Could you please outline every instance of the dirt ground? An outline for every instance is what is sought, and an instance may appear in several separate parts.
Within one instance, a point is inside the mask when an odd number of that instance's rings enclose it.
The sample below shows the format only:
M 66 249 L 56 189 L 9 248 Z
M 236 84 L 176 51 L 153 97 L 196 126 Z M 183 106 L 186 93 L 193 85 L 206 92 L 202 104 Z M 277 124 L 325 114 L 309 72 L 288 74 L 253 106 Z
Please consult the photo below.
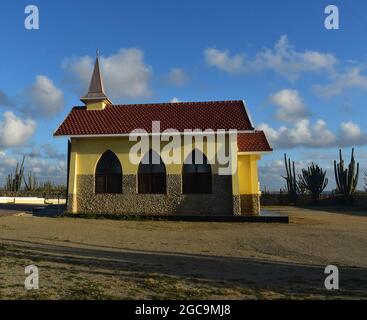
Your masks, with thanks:
M 303 299 L 367 298 L 367 212 L 355 212 L 327 209 L 303 209 L 291 207 L 267 207 L 266 210 L 288 214 L 290 218 L 290 224 L 169 222 L 163 221 L 121 221 L 63 218 L 41 218 L 28 215 L 0 217 L 0 299 L 276 299 L 280 298 Z M 324 286 L 324 268 L 330 264 L 338 266 L 340 274 L 340 291 L 327 291 Z M 39 268 L 40 290 L 28 291 L 24 290 L 24 267 L 32 264 Z

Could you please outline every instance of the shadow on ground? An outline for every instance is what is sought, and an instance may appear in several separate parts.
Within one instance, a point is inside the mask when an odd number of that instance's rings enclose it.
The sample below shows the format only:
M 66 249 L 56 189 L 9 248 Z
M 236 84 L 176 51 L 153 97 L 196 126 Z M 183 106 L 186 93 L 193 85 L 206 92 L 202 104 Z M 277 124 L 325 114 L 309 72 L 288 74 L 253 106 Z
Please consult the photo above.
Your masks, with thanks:
M 1 247 L 0 256 L 5 256 L 9 258 L 30 260 L 40 267 L 40 273 L 43 267 L 56 271 L 69 270 L 76 272 L 112 277 L 127 277 L 131 280 L 137 280 L 147 273 L 156 273 L 160 275 L 217 284 L 224 283 L 245 289 L 252 288 L 275 290 L 288 296 L 309 295 L 337 296 L 341 294 L 350 297 L 367 298 L 367 270 L 360 268 L 340 268 L 340 291 L 329 292 L 325 290 L 324 285 L 325 276 L 324 271 L 325 266 L 319 266 L 266 261 L 257 259 L 174 253 L 120 249 L 106 247 L 86 247 L 75 244 L 65 245 L 55 245 L 24 241 L 14 241 L 10 239 L 0 239 L 6 244 Z
M 56 217 L 62 214 L 66 209 L 66 205 L 52 205 L 44 204 L 46 205 L 34 204 L 14 204 L 10 203 L 8 204 L 0 204 L 0 216 L 8 216 L 17 214 L 21 213 L 32 214 L 39 217 Z M 43 210 L 37 210 L 34 212 L 35 209 L 39 209 L 43 207 Z
M 59 217 L 66 209 L 66 205 L 46 205 L 44 209 L 39 211 L 38 210 L 33 212 L 33 216 L 41 217 L 45 217 L 52 218 Z
M 40 206 L 40 205 L 20 204 L 13 204 L 9 203 L 11 204 L 0 204 L 0 216 L 4 216 L 11 215 L 19 213 L 23 213 L 32 214 L 33 209 Z

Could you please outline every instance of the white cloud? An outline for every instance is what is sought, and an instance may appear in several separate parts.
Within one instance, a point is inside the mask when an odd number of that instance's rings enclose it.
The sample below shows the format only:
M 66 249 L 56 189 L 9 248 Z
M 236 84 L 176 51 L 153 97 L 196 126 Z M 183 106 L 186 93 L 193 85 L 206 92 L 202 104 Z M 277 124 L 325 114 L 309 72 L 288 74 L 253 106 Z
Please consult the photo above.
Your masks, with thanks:
M 362 131 L 358 125 L 350 121 L 348 122 L 342 122 L 340 128 L 340 145 L 343 146 L 350 146 L 363 145 L 367 143 L 367 135 L 364 133 Z
M 325 147 L 335 145 L 336 137 L 327 127 L 325 121 L 318 119 L 312 126 L 307 118 L 295 122 L 294 126 L 290 127 L 282 126 L 277 129 L 275 129 L 264 123 L 259 125 L 259 130 L 264 130 L 272 145 L 276 148 L 284 149 L 285 148 L 291 148 L 300 146 L 309 147 Z
M 350 121 L 348 122 L 342 122 L 341 127 L 342 133 L 350 138 L 360 137 L 362 133 L 361 130 L 358 125 Z
M 62 152 L 53 145 L 49 143 L 45 143 L 47 144 L 38 145 L 34 145 L 28 150 L 23 150 L 22 154 L 25 154 L 27 158 L 39 158 L 57 160 L 64 160 L 66 159 L 66 155 L 63 149 Z M 19 147 L 18 150 L 20 152 Z
M 63 110 L 65 104 L 64 101 L 64 94 L 54 83 L 51 79 L 44 75 L 37 75 L 33 83 L 29 86 L 25 88 L 13 97 L 8 97 L 5 93 L 0 90 L 0 106 L 2 105 L 12 107 L 23 114 L 38 118 L 47 117 L 51 117 Z
M 77 79 L 78 90 L 80 90 L 79 94 L 85 94 L 90 82 L 93 70 L 94 59 L 88 56 L 84 56 L 82 57 L 66 58 L 62 64 L 62 68 L 67 71 L 70 72 L 72 77 L 69 80 L 74 83 Z
M 367 90 L 367 76 L 362 75 L 360 67 L 354 67 L 349 69 L 344 73 L 338 73 L 333 76 L 330 84 L 326 85 L 318 85 L 314 87 L 316 92 L 320 95 L 325 98 L 330 98 L 342 94 L 346 90 L 352 88 L 356 88 L 364 90 Z
M 29 118 L 25 120 L 23 120 L 15 115 L 14 113 L 8 111 L 3 114 L 3 120 L 0 121 L 0 147 L 12 147 L 24 145 L 34 134 L 36 129 L 36 122 Z
M 270 96 L 269 100 L 278 107 L 276 114 L 277 120 L 288 121 L 292 121 L 302 119 L 306 117 L 309 113 L 298 91 L 289 89 L 283 89 L 274 94 Z
M 144 52 L 135 48 L 128 48 L 126 49 L 120 49 L 117 53 L 107 57 L 101 57 L 101 71 L 103 75 L 106 93 L 112 99 L 130 99 L 150 96 L 152 93 L 149 84 L 152 73 L 152 68 L 144 63 Z M 95 60 L 88 56 L 66 59 L 63 64 L 63 68 L 69 72 L 73 77 L 69 80 L 74 83 L 76 79 L 79 85 L 78 89 L 78 94 L 82 95 L 86 93 L 91 77 Z
M 176 103 L 180 102 L 178 98 L 177 97 L 173 97 L 175 98 L 172 98 L 170 102 L 172 103 Z
M 279 191 L 280 188 L 284 188 L 285 184 L 285 180 L 281 177 L 284 173 L 284 161 L 280 160 L 270 160 L 266 162 L 261 162 L 259 166 L 259 178 L 261 190 L 267 189 L 267 191 L 273 190 Z
M 66 158 L 66 154 L 63 153 L 56 149 L 53 145 L 49 144 L 43 144 L 41 148 L 47 158 L 52 159 L 64 159 Z
M 238 54 L 231 56 L 229 50 L 220 51 L 220 50 L 213 48 L 207 48 L 204 52 L 205 61 L 209 66 L 213 66 L 228 73 L 237 73 L 242 72 L 246 70 L 245 61 L 245 56 L 242 54 Z
M 25 173 L 32 172 L 36 173 L 36 177 L 39 183 L 43 183 L 41 182 L 51 181 L 57 184 L 66 184 L 66 161 L 59 159 L 46 159 L 39 156 L 35 156 L 31 157 L 28 152 L 27 152 L 22 148 L 18 148 L 9 153 L 8 150 L 0 151 L 0 186 L 5 184 L 5 180 L 8 174 L 13 173 L 15 169 L 18 162 L 21 162 L 24 154 L 26 155 L 24 165 L 25 169 Z
M 1 165 L 0 172 L 5 170 L 1 170 L 1 169 L 5 169 L 9 167 L 15 167 L 17 163 L 17 161 L 14 157 L 10 157 L 5 153 L 7 152 L 1 151 L 0 154 L 0 159 Z
M 275 45 L 273 49 L 266 48 L 257 53 L 252 58 L 243 53 L 237 54 L 231 56 L 228 50 L 220 50 L 213 48 L 209 48 L 204 51 L 205 60 L 207 64 L 229 73 L 238 73 L 271 70 L 285 77 L 290 80 L 296 80 L 303 72 L 314 73 L 322 71 L 332 72 L 335 66 L 338 62 L 337 58 L 332 54 L 309 50 L 301 51 L 296 51 L 293 46 L 289 43 L 287 36 L 283 35 Z
M 189 80 L 190 78 L 186 73 L 185 71 L 179 68 L 172 68 L 166 78 L 168 82 L 176 86 L 182 86 L 186 84 Z
M 289 42 L 287 36 L 283 35 L 275 45 L 273 50 L 269 49 L 264 49 L 262 52 L 258 53 L 255 59 L 255 63 L 261 68 L 270 69 L 292 80 L 298 78 L 301 73 L 306 72 L 333 71 L 334 66 L 338 61 L 333 54 L 308 50 L 301 52 L 295 50 L 293 46 Z
M 29 88 L 25 91 L 25 95 L 22 100 L 26 100 L 24 106 L 22 110 L 27 114 L 30 114 L 42 117 L 45 116 L 47 117 L 52 116 L 58 113 L 63 110 L 64 104 L 64 96 L 62 91 L 56 87 L 53 81 L 46 76 L 42 75 L 38 75 L 35 80 L 34 84 Z
M 367 134 L 363 132 L 358 125 L 353 122 L 342 122 L 338 131 L 334 133 L 329 129 L 324 121 L 319 119 L 312 126 L 309 120 L 305 119 L 297 121 L 292 127 L 282 126 L 276 129 L 271 127 L 265 123 L 260 124 L 258 128 L 264 131 L 273 146 L 279 149 L 284 149 L 298 147 L 314 148 L 325 147 L 350 147 L 367 144 Z
M 265 161 L 261 161 L 259 165 L 259 178 L 261 185 L 261 190 L 263 191 L 267 188 L 267 191 L 272 191 L 279 192 L 280 189 L 286 189 L 286 180 L 282 177 L 286 176 L 286 171 L 283 156 L 281 159 L 277 159 Z M 307 166 L 312 162 L 310 161 L 300 161 L 293 158 L 291 154 L 287 154 L 287 158 L 290 157 L 293 162 L 294 160 L 296 173 L 297 174 L 301 173 L 301 170 Z
M 49 180 L 53 181 L 57 181 L 57 183 L 66 183 L 66 162 L 61 160 L 57 161 L 52 161 L 40 158 L 26 158 L 26 166 L 25 166 L 28 171 L 36 172 L 38 178 L 40 178 L 43 182 Z

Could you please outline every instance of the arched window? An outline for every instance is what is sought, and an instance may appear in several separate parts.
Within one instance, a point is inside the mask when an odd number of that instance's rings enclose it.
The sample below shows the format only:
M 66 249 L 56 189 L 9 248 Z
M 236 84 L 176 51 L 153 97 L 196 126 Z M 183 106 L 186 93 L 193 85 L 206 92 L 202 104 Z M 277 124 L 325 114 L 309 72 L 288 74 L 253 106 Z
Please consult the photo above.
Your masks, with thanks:
M 144 156 L 139 166 L 138 173 L 138 193 L 147 194 L 166 194 L 166 171 L 165 166 L 162 160 L 158 154 L 151 150 Z
M 212 194 L 212 175 L 211 166 L 208 162 L 207 157 L 198 150 L 194 150 L 185 161 L 183 168 L 183 194 Z
M 95 176 L 95 192 L 100 194 L 113 193 L 122 193 L 122 168 L 119 160 L 115 154 L 109 150 L 102 155 L 97 164 Z

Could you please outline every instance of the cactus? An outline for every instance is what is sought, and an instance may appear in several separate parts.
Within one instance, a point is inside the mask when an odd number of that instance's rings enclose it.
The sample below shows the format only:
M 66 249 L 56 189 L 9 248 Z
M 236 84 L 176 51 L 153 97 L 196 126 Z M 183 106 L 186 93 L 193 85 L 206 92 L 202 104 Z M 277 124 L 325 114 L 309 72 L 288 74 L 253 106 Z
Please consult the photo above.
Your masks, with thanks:
M 326 177 L 326 171 L 324 171 L 318 166 L 313 163 L 306 169 L 302 169 L 302 174 L 299 175 L 299 187 L 307 190 L 313 195 L 315 200 L 318 200 L 321 194 L 327 185 L 329 180 Z
M 348 168 L 344 168 L 344 161 L 342 157 L 342 152 L 343 151 L 339 150 L 339 157 L 340 159 L 338 164 L 334 159 L 334 166 L 335 178 L 337 186 L 339 193 L 343 194 L 346 198 L 350 198 L 355 191 L 357 187 L 359 174 L 359 163 L 356 164 L 354 156 L 354 149 L 352 149 L 351 158 Z
M 294 201 L 296 200 L 298 192 L 299 192 L 298 184 L 295 171 L 295 164 L 293 160 L 292 164 L 291 166 L 291 162 L 290 157 L 288 160 L 286 154 L 284 154 L 285 167 L 286 169 L 287 176 L 282 178 L 286 179 L 287 190 L 289 197 Z
M 19 163 L 17 163 L 14 175 L 13 177 L 13 174 L 9 174 L 7 178 L 6 187 L 7 191 L 11 191 L 16 192 L 20 191 L 24 173 L 24 166 L 25 156 L 23 156 L 23 159 L 21 164 L 19 168 Z
M 28 184 L 27 182 L 25 178 L 24 177 L 25 189 L 28 191 L 33 191 L 37 189 L 38 185 L 37 178 L 35 173 L 29 172 L 28 175 Z

